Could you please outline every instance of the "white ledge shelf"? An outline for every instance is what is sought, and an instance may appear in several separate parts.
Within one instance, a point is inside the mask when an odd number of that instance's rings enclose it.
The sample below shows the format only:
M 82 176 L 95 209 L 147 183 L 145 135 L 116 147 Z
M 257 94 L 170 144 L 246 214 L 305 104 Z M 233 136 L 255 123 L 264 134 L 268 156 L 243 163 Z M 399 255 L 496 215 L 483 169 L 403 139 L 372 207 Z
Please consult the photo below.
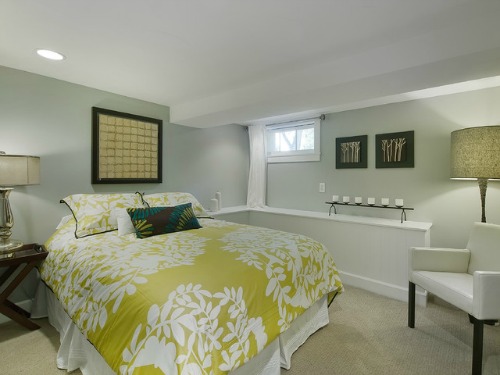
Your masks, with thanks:
M 273 214 L 285 215 L 303 217 L 322 220 L 328 220 L 337 222 L 354 223 L 364 225 L 376 226 L 418 231 L 429 231 L 433 223 L 425 222 L 404 221 L 402 224 L 399 220 L 388 219 L 373 217 L 357 216 L 338 214 L 330 216 L 326 213 L 321 212 L 279 208 L 270 207 L 260 208 L 250 208 L 246 206 L 236 206 L 224 208 L 216 212 L 208 212 L 216 218 L 220 215 L 243 212 L 257 212 Z

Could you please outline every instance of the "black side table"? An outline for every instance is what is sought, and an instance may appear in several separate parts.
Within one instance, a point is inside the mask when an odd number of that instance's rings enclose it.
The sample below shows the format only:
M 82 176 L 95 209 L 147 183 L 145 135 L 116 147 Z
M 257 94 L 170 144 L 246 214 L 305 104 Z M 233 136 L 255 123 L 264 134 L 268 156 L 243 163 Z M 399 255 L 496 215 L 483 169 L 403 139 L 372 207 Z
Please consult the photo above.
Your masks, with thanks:
M 21 248 L 9 253 L 0 253 L 0 267 L 8 267 L 6 271 L 0 276 L 0 291 L 6 285 L 5 289 L 0 294 L 0 313 L 6 316 L 32 331 L 41 327 L 29 319 L 30 314 L 22 308 L 11 302 L 7 299 L 9 296 L 31 271 L 41 260 L 45 259 L 48 253 L 43 245 L 33 244 L 24 244 Z M 22 270 L 7 284 L 8 278 L 19 268 Z

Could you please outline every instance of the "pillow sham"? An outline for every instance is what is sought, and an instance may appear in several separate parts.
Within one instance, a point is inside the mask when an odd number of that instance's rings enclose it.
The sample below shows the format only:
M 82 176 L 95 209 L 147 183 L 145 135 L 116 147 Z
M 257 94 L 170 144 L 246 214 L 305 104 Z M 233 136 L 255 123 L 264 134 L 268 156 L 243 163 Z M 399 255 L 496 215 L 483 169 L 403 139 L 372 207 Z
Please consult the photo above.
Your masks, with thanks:
M 113 210 L 120 208 L 139 208 L 144 206 L 139 195 L 134 193 L 113 193 L 109 194 L 73 194 L 60 201 L 66 204 L 71 211 L 76 221 L 75 237 L 80 238 L 118 229 L 118 224 L 116 218 L 111 218 Z
M 173 206 L 182 204 L 187 203 L 191 203 L 193 211 L 196 217 L 200 218 L 202 217 L 209 218 L 210 216 L 196 198 L 192 194 L 184 192 L 167 192 L 163 193 L 157 193 L 141 195 L 146 205 L 150 207 L 167 206 Z
M 181 205 L 166 207 L 132 208 L 127 209 L 135 229 L 136 234 L 138 238 L 145 238 L 162 234 L 201 228 L 192 208 L 192 203 L 187 203 Z

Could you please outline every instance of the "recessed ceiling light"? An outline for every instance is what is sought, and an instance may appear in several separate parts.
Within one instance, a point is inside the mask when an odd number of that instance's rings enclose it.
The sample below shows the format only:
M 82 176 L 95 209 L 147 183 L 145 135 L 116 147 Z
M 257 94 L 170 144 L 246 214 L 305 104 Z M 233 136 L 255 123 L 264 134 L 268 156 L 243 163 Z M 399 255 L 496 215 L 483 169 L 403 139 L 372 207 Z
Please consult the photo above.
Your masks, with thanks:
M 59 61 L 65 59 L 65 56 L 57 52 L 49 50 L 43 49 L 39 49 L 35 52 L 37 52 L 37 54 L 45 58 L 52 60 Z

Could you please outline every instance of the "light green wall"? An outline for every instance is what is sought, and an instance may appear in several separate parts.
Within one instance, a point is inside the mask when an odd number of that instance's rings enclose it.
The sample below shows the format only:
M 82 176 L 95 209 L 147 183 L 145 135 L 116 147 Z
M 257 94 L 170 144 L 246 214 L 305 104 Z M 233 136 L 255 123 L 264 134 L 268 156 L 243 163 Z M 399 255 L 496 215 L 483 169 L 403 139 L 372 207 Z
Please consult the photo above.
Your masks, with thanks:
M 481 220 L 479 190 L 476 182 L 449 180 L 449 164 L 450 132 L 465 127 L 500 124 L 500 87 L 471 92 L 411 101 L 327 115 L 321 129 L 321 162 L 274 164 L 268 165 L 268 206 L 327 212 L 329 208 L 324 204 L 333 194 L 366 197 L 371 196 L 376 197 L 403 198 L 407 206 L 414 207 L 415 211 L 408 213 L 408 220 L 432 222 L 431 245 L 465 247 L 472 222 Z M 400 169 L 375 169 L 375 134 L 415 130 L 415 167 Z M 335 169 L 335 138 L 368 134 L 368 169 Z M 500 182 L 489 182 L 486 202 L 486 216 L 488 222 L 500 224 Z M 339 212 L 356 215 L 375 216 L 398 219 L 399 212 L 391 210 L 340 207 Z M 326 193 L 318 193 L 319 182 L 326 182 Z
M 58 201 L 68 195 L 75 193 L 141 191 L 149 192 L 172 191 L 187 191 L 193 193 L 207 208 L 217 189 L 222 192 L 224 205 L 245 205 L 249 160 L 248 137 L 245 127 L 232 125 L 209 129 L 196 129 L 169 123 L 169 107 L 158 105 L 0 66 L 0 149 L 11 154 L 23 154 L 41 156 L 41 185 L 15 188 L 10 198 L 15 220 L 13 237 L 29 242 L 44 242 L 53 231 L 60 218 L 70 212 Z M 163 184 L 149 184 L 91 185 L 91 106 L 115 110 L 163 120 Z
M 170 124 L 168 107 L 145 102 L 0 66 L 0 149 L 10 153 L 38 155 L 42 158 L 42 185 L 16 188 L 11 196 L 15 219 L 14 236 L 23 240 L 43 242 L 50 234 L 61 216 L 67 213 L 67 209 L 58 203 L 59 199 L 76 192 L 147 191 L 191 191 L 207 207 L 216 190 L 222 191 L 224 206 L 245 204 L 248 169 L 248 139 L 244 127 L 234 125 L 208 129 L 199 129 Z M 500 124 L 500 87 L 331 114 L 322 123 L 322 158 L 320 162 L 271 164 L 268 169 L 268 202 L 269 206 L 327 212 L 325 203 L 333 194 L 401 198 L 416 211 L 408 213 L 408 220 L 433 222 L 431 243 L 442 246 L 464 246 L 471 223 L 480 219 L 480 206 L 478 188 L 474 182 L 449 180 L 449 145 L 451 132 L 462 127 Z M 120 185 L 90 185 L 91 123 L 91 106 L 100 107 L 162 119 L 164 123 L 164 182 L 160 184 Z M 406 130 L 415 130 L 415 169 L 375 169 L 374 134 Z M 368 168 L 360 170 L 335 170 L 335 137 L 368 134 Z M 490 182 L 487 197 L 487 218 L 489 222 L 500 223 L 500 182 Z M 398 218 L 397 211 L 341 208 L 343 213 Z M 318 182 L 326 182 L 326 193 L 318 193 Z
M 234 125 L 208 129 L 198 129 L 169 124 L 169 108 L 0 66 L 0 149 L 9 153 L 36 155 L 41 157 L 42 185 L 16 188 L 10 197 L 15 219 L 14 237 L 29 242 L 44 242 L 53 231 L 60 218 L 68 213 L 67 208 L 57 202 L 71 193 L 126 191 L 190 191 L 207 207 L 216 190 L 222 191 L 224 206 L 245 205 L 249 159 L 248 137 L 244 127 Z M 277 207 L 327 212 L 328 207 L 324 203 L 333 194 L 401 198 L 416 211 L 408 213 L 408 220 L 432 222 L 431 243 L 436 246 L 465 246 L 471 223 L 480 220 L 480 204 L 477 183 L 449 180 L 449 154 L 450 132 L 463 127 L 500 124 L 500 87 L 483 90 L 326 115 L 322 125 L 321 162 L 273 164 L 268 167 L 268 205 Z M 164 138 L 163 183 L 134 185 L 91 185 L 91 106 L 100 107 L 162 119 L 164 123 Z M 407 130 L 415 130 L 415 169 L 375 169 L 374 148 L 375 134 Z M 368 134 L 368 168 L 361 170 L 335 170 L 335 137 Z M 500 182 L 491 182 L 488 187 L 486 216 L 489 222 L 500 224 Z M 342 213 L 399 219 L 399 214 L 391 210 L 341 208 Z M 326 182 L 326 193 L 318 193 L 319 182 Z

